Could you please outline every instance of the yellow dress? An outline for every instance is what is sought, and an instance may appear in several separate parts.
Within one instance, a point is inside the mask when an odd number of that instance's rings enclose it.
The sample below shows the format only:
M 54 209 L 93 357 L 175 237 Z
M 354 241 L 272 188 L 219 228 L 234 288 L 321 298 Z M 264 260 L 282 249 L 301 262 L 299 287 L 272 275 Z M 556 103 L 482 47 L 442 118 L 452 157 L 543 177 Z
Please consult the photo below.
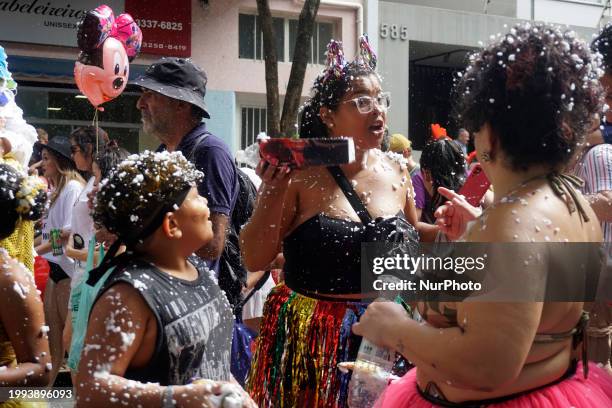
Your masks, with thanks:
M 11 257 L 22 263 L 32 272 L 34 272 L 34 259 L 33 252 L 34 230 L 34 223 L 31 221 L 26 221 L 19 219 L 15 229 L 11 235 L 4 239 L 0 240 L 0 248 L 6 249 Z M 21 165 L 13 157 L 11 153 L 9 153 L 0 158 L 0 163 L 10 165 L 19 171 L 23 171 Z
M 25 265 L 25 267 L 33 273 L 34 269 L 33 243 L 34 239 L 34 222 L 20 219 L 17 222 L 16 227 L 12 234 L 6 238 L 0 240 L 0 248 L 6 249 L 10 257 Z
M 16 358 L 14 350 L 6 332 L 2 324 L 0 324 L 0 367 L 10 367 L 16 365 Z M 23 405 L 19 402 L 12 401 L 8 401 L 3 403 L 0 403 L 0 407 L 5 408 L 22 407 Z

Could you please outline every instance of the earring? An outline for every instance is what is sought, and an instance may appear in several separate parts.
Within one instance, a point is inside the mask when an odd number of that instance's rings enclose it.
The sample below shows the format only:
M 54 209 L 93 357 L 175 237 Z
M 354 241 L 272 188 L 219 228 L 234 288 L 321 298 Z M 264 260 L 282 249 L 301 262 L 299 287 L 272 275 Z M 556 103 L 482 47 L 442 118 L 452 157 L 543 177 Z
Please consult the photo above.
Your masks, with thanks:
M 334 123 L 330 123 L 329 126 L 331 128 L 335 127 L 334 126 Z
M 490 162 L 491 160 L 490 152 L 486 151 L 481 154 L 481 158 L 483 162 Z

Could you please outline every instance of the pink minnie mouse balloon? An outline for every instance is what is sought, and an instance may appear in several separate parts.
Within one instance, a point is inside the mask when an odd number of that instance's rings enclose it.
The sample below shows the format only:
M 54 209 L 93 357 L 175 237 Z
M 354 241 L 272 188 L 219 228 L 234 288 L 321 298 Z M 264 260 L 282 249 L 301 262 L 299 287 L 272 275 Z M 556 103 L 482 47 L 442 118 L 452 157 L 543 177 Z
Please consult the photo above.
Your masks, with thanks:
M 129 62 L 135 58 L 140 50 L 142 39 L 142 32 L 129 14 L 122 14 L 116 18 L 111 8 L 106 5 L 102 5 L 92 10 L 88 11 L 79 24 L 77 35 L 77 42 L 81 52 L 78 60 L 75 65 L 75 80 L 79 89 L 90 101 L 96 107 L 119 96 L 126 86 L 129 73 Z
M 96 107 L 117 97 L 122 93 L 127 84 L 129 73 L 129 63 L 126 51 L 122 43 L 113 37 L 109 37 L 104 42 L 102 50 L 102 68 L 95 65 L 87 65 L 80 62 L 76 62 L 74 72 L 75 80 L 78 87 L 91 103 Z
M 121 41 L 124 45 L 130 62 L 139 54 L 142 41 L 142 32 L 130 14 L 125 13 L 118 16 L 115 20 L 115 24 L 116 30 L 113 36 Z
M 83 18 L 79 23 L 77 35 L 77 45 L 83 52 L 88 53 L 93 51 L 101 47 L 106 39 L 113 34 L 113 28 L 115 25 L 115 18 L 112 9 L 106 5 L 101 5 L 94 9 L 87 12 Z

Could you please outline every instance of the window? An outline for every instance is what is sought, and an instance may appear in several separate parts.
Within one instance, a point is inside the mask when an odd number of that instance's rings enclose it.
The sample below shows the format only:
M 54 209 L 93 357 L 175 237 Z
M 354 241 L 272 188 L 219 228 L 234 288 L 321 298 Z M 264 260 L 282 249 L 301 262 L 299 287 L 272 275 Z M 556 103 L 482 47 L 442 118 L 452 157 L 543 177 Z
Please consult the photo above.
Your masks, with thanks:
M 54 84 L 29 83 L 21 81 L 16 99 L 16 103 L 24 110 L 24 119 L 35 127 L 40 127 L 47 131 L 51 138 L 58 135 L 67 136 L 79 126 L 91 126 L 94 113 L 92 105 L 73 87 L 60 87 Z M 131 152 L 139 152 L 140 148 L 139 132 L 141 127 L 140 112 L 135 106 L 139 95 L 131 92 L 123 92 L 114 102 L 106 105 L 104 112 L 100 114 L 99 126 L 107 131 L 111 139 L 117 140 L 120 146 Z
M 254 15 L 239 14 L 239 58 L 263 60 L 263 37 L 259 17 Z M 278 61 L 285 61 L 285 33 L 284 20 L 281 18 L 273 18 L 273 28 L 276 40 L 277 54 Z
M 259 133 L 266 130 L 267 126 L 267 111 L 265 108 L 251 107 L 242 107 L 241 112 L 241 123 L 242 127 L 241 132 L 241 142 L 240 149 L 244 149 L 250 145 L 256 142 L 256 138 Z
M 326 49 L 327 45 L 333 36 L 333 23 L 321 23 L 317 22 L 314 27 L 313 34 L 311 41 L 309 63 L 325 64 L 326 60 Z M 289 61 L 293 61 L 294 51 L 298 28 L 298 20 L 289 20 L 289 43 L 290 47 L 289 56 Z
M 239 14 L 239 58 L 263 60 L 263 46 L 262 33 L 258 16 L 254 15 Z M 280 18 L 273 18 L 273 24 L 276 42 L 278 62 L 293 62 L 294 47 L 297 35 L 298 20 L 291 20 Z M 311 41 L 309 63 L 324 64 L 326 60 L 326 46 L 333 36 L 333 31 L 334 27 L 333 23 L 316 22 L 313 32 L 313 36 Z

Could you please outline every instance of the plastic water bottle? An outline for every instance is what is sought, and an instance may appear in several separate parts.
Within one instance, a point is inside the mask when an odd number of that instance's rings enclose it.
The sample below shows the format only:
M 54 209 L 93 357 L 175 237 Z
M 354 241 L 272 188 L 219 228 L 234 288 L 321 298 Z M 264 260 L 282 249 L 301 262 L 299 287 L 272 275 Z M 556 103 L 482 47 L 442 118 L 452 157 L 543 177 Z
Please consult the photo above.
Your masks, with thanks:
M 376 346 L 363 337 L 357 356 L 349 385 L 348 394 L 348 402 L 350 408 L 371 408 L 388 385 L 395 358 L 395 353 L 386 348 Z
M 393 377 L 392 372 L 395 360 L 395 352 L 387 348 L 377 346 L 363 337 L 362 340 L 349 384 L 348 395 L 349 408 L 371 408 L 379 397 L 383 392 Z M 390 292 L 383 293 L 383 299 L 391 299 L 395 298 L 395 302 L 401 303 L 401 298 Z
M 269 139 L 269 137 L 265 132 L 261 132 L 257 135 L 256 142 L 250 145 L 243 150 L 238 150 L 236 153 L 236 161 L 239 163 L 246 164 L 252 168 L 256 168 L 259 163 L 261 157 L 259 151 L 259 142 Z
M 260 160 L 259 147 L 259 143 L 256 142 L 243 150 L 236 151 L 236 161 L 239 163 L 246 164 L 253 168 L 257 167 Z

